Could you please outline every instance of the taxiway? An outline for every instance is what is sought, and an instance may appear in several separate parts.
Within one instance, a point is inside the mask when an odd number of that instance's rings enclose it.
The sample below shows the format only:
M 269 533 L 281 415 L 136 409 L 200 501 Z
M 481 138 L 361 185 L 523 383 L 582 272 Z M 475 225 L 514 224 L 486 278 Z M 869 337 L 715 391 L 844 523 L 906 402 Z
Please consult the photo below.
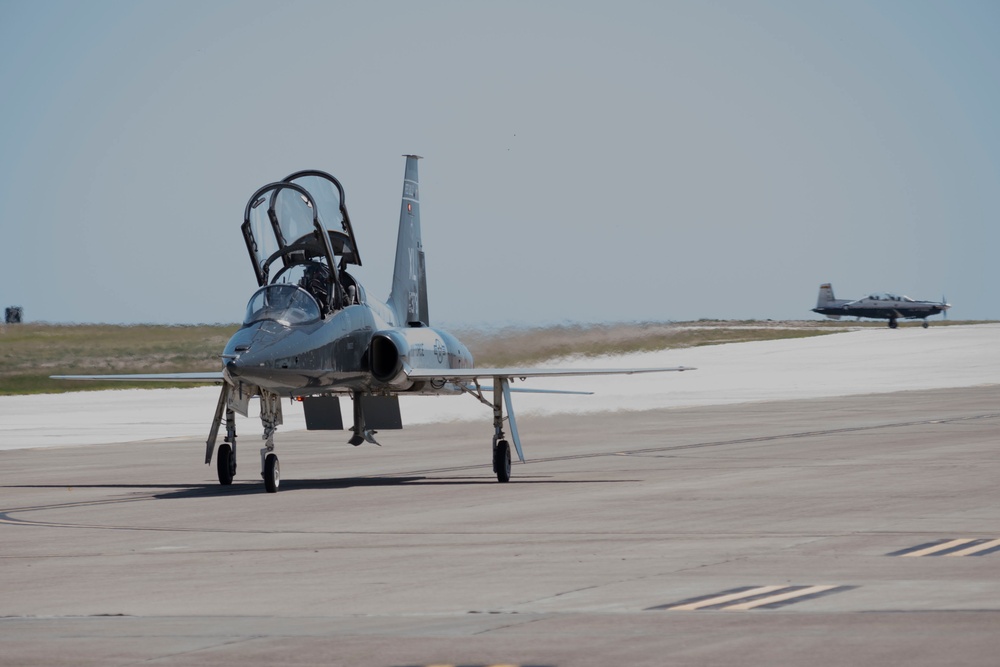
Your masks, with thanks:
M 202 438 L 76 447 L 19 449 L 0 452 L 3 475 L 0 487 L 0 665 L 432 665 L 679 665 L 816 664 L 994 665 L 1000 652 L 1000 455 L 1000 385 L 597 414 L 528 415 L 519 421 L 529 463 L 515 466 L 510 484 L 497 484 L 489 465 L 489 425 L 466 422 L 416 425 L 385 439 L 385 447 L 347 447 L 341 433 L 280 433 L 283 479 L 279 494 L 261 492 L 256 433 L 244 436 L 236 484 L 220 488 L 211 467 L 200 464 Z
M 817 338 L 673 350 L 615 359 L 566 359 L 566 365 L 696 365 L 696 373 L 558 381 L 559 388 L 600 389 L 595 397 L 516 397 L 528 464 L 514 466 L 511 484 L 497 484 L 489 465 L 490 428 L 482 407 L 469 399 L 412 399 L 406 430 L 381 434 L 385 447 L 348 447 L 343 432 L 305 432 L 291 410 L 277 438 L 284 478 L 279 494 L 261 492 L 255 420 L 242 420 L 237 483 L 224 489 L 201 461 L 206 420 L 217 389 L 130 391 L 0 399 L 0 556 L 0 665 L 268 664 L 463 665 L 628 665 L 817 664 L 993 665 L 1000 650 L 1000 500 L 997 444 L 1000 440 L 1000 356 L 996 325 L 854 332 Z

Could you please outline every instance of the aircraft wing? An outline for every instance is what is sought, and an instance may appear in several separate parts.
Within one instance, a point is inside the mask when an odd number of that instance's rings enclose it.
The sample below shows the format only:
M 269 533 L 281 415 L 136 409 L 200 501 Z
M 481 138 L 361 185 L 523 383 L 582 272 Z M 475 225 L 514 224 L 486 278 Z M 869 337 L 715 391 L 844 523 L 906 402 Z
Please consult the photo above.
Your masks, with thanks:
M 628 368 L 582 369 L 501 368 L 437 369 L 406 369 L 407 377 L 412 380 L 441 380 L 458 383 L 485 378 L 525 379 L 531 377 L 561 377 L 576 376 L 621 375 L 662 372 L 696 370 L 692 367 L 677 366 L 679 367 Z
M 122 374 L 100 375 L 56 375 L 50 376 L 51 379 L 60 380 L 86 380 L 119 381 L 184 382 L 220 382 L 224 380 L 222 371 L 207 372 L 148 374 Z

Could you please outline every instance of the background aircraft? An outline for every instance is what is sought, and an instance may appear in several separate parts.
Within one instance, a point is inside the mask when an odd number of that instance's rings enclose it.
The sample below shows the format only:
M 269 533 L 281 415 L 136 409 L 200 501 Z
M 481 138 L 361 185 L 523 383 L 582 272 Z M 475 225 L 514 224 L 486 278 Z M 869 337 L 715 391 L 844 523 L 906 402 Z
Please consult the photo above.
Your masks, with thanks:
M 205 464 L 210 464 L 220 428 L 225 425 L 225 436 L 216 456 L 219 483 L 230 485 L 236 472 L 236 412 L 247 417 L 250 398 L 259 397 L 264 446 L 260 451 L 262 475 L 268 493 L 278 490 L 280 470 L 273 437 L 282 420 L 281 397 L 302 400 L 308 429 L 344 429 L 338 395 L 351 396 L 353 405 L 352 446 L 374 441 L 376 429 L 402 428 L 398 395 L 470 395 L 493 409 L 492 466 L 500 483 L 510 479 L 511 456 L 503 425 L 506 421 L 520 461 L 525 461 L 511 403 L 512 391 L 544 391 L 510 387 L 515 378 L 683 371 L 686 367 L 587 369 L 475 368 L 470 350 L 447 331 L 430 327 L 424 253 L 421 238 L 417 156 L 407 154 L 391 293 L 384 303 L 370 297 L 347 269 L 362 264 L 342 185 L 336 178 L 320 170 L 301 171 L 258 189 L 248 200 L 241 229 L 259 288 L 249 301 L 243 324 L 224 347 L 222 372 L 169 374 L 54 376 L 58 379 L 161 380 L 223 382 L 206 446 Z M 479 384 L 486 377 L 493 385 Z
M 898 325 L 897 319 L 923 319 L 923 328 L 929 327 L 926 317 L 944 312 L 950 308 L 950 304 L 944 302 L 918 301 L 905 296 L 880 293 L 874 293 L 859 300 L 839 300 L 834 297 L 832 284 L 828 283 L 820 285 L 817 306 L 811 311 L 822 314 L 832 319 L 839 319 L 843 316 L 852 316 L 879 319 L 888 319 L 888 326 L 895 329 Z

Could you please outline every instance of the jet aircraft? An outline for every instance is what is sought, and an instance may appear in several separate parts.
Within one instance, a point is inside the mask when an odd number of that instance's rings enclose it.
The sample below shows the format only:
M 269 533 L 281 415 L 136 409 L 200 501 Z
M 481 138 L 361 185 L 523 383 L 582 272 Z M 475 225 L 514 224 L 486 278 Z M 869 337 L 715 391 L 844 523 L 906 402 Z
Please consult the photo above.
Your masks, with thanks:
M 223 370 L 205 373 L 53 376 L 58 379 L 105 379 L 223 383 L 206 444 L 205 463 L 210 465 L 221 427 L 226 431 L 215 457 L 219 483 L 230 485 L 236 472 L 236 412 L 247 418 L 250 398 L 259 397 L 264 446 L 260 449 L 261 471 L 266 491 L 274 493 L 280 486 L 280 469 L 273 436 L 282 421 L 282 397 L 302 401 L 307 429 L 344 429 L 339 396 L 352 398 L 353 422 L 349 444 L 376 443 L 376 429 L 402 428 L 399 395 L 470 395 L 493 410 L 492 464 L 497 480 L 506 483 L 511 477 L 511 455 L 505 425 L 522 464 L 524 458 L 511 400 L 511 392 L 573 393 L 510 387 L 514 380 L 535 377 L 623 374 L 693 370 L 687 367 L 582 369 L 476 368 L 468 348 L 448 332 L 430 326 L 424 250 L 421 237 L 417 155 L 406 156 L 393 279 L 388 299 L 384 303 L 370 296 L 347 269 L 362 263 L 342 184 L 330 174 L 316 170 L 300 171 L 255 190 L 246 205 L 241 229 L 258 287 L 249 301 L 241 328 L 230 339 L 222 352 Z
M 929 327 L 926 317 L 947 311 L 951 306 L 947 302 L 918 301 L 905 296 L 881 293 L 874 293 L 859 300 L 840 300 L 835 298 L 831 283 L 820 285 L 817 304 L 813 311 L 833 319 L 839 319 L 843 316 L 855 316 L 859 318 L 888 319 L 889 328 L 897 328 L 899 319 L 923 319 L 923 328 Z

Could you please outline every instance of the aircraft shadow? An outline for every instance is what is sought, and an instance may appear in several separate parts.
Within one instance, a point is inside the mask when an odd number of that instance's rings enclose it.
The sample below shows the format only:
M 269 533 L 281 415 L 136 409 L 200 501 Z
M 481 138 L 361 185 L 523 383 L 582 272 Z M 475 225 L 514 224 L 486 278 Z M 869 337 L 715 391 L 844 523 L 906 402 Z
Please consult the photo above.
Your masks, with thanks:
M 358 477 L 323 479 L 282 479 L 277 494 L 319 490 L 343 490 L 355 488 L 376 487 L 386 488 L 406 485 L 417 486 L 490 486 L 500 484 L 495 479 L 483 477 L 446 477 L 406 476 L 388 476 L 384 477 Z M 262 481 L 245 481 L 226 486 L 211 484 L 200 486 L 189 485 L 181 488 L 172 487 L 172 491 L 154 495 L 159 499 L 207 497 L 266 493 Z M 517 478 L 512 480 L 507 484 L 597 484 L 631 482 L 636 480 L 558 480 L 547 478 Z
M 102 489 L 140 492 L 145 491 L 149 493 L 133 498 L 137 500 L 152 498 L 159 499 L 204 498 L 223 496 L 259 494 L 266 493 L 262 481 L 244 480 L 225 486 L 212 482 L 182 485 L 170 484 L 80 484 L 0 485 L 0 489 Z M 406 485 L 433 486 L 490 486 L 500 484 L 493 477 L 471 477 L 386 476 L 382 477 L 356 477 L 321 479 L 282 479 L 278 494 L 301 491 L 322 490 L 340 490 L 369 487 L 392 487 Z M 511 478 L 509 485 L 541 484 L 548 485 L 565 485 L 631 483 L 637 481 L 628 479 L 614 480 L 585 480 L 555 479 L 537 476 Z

